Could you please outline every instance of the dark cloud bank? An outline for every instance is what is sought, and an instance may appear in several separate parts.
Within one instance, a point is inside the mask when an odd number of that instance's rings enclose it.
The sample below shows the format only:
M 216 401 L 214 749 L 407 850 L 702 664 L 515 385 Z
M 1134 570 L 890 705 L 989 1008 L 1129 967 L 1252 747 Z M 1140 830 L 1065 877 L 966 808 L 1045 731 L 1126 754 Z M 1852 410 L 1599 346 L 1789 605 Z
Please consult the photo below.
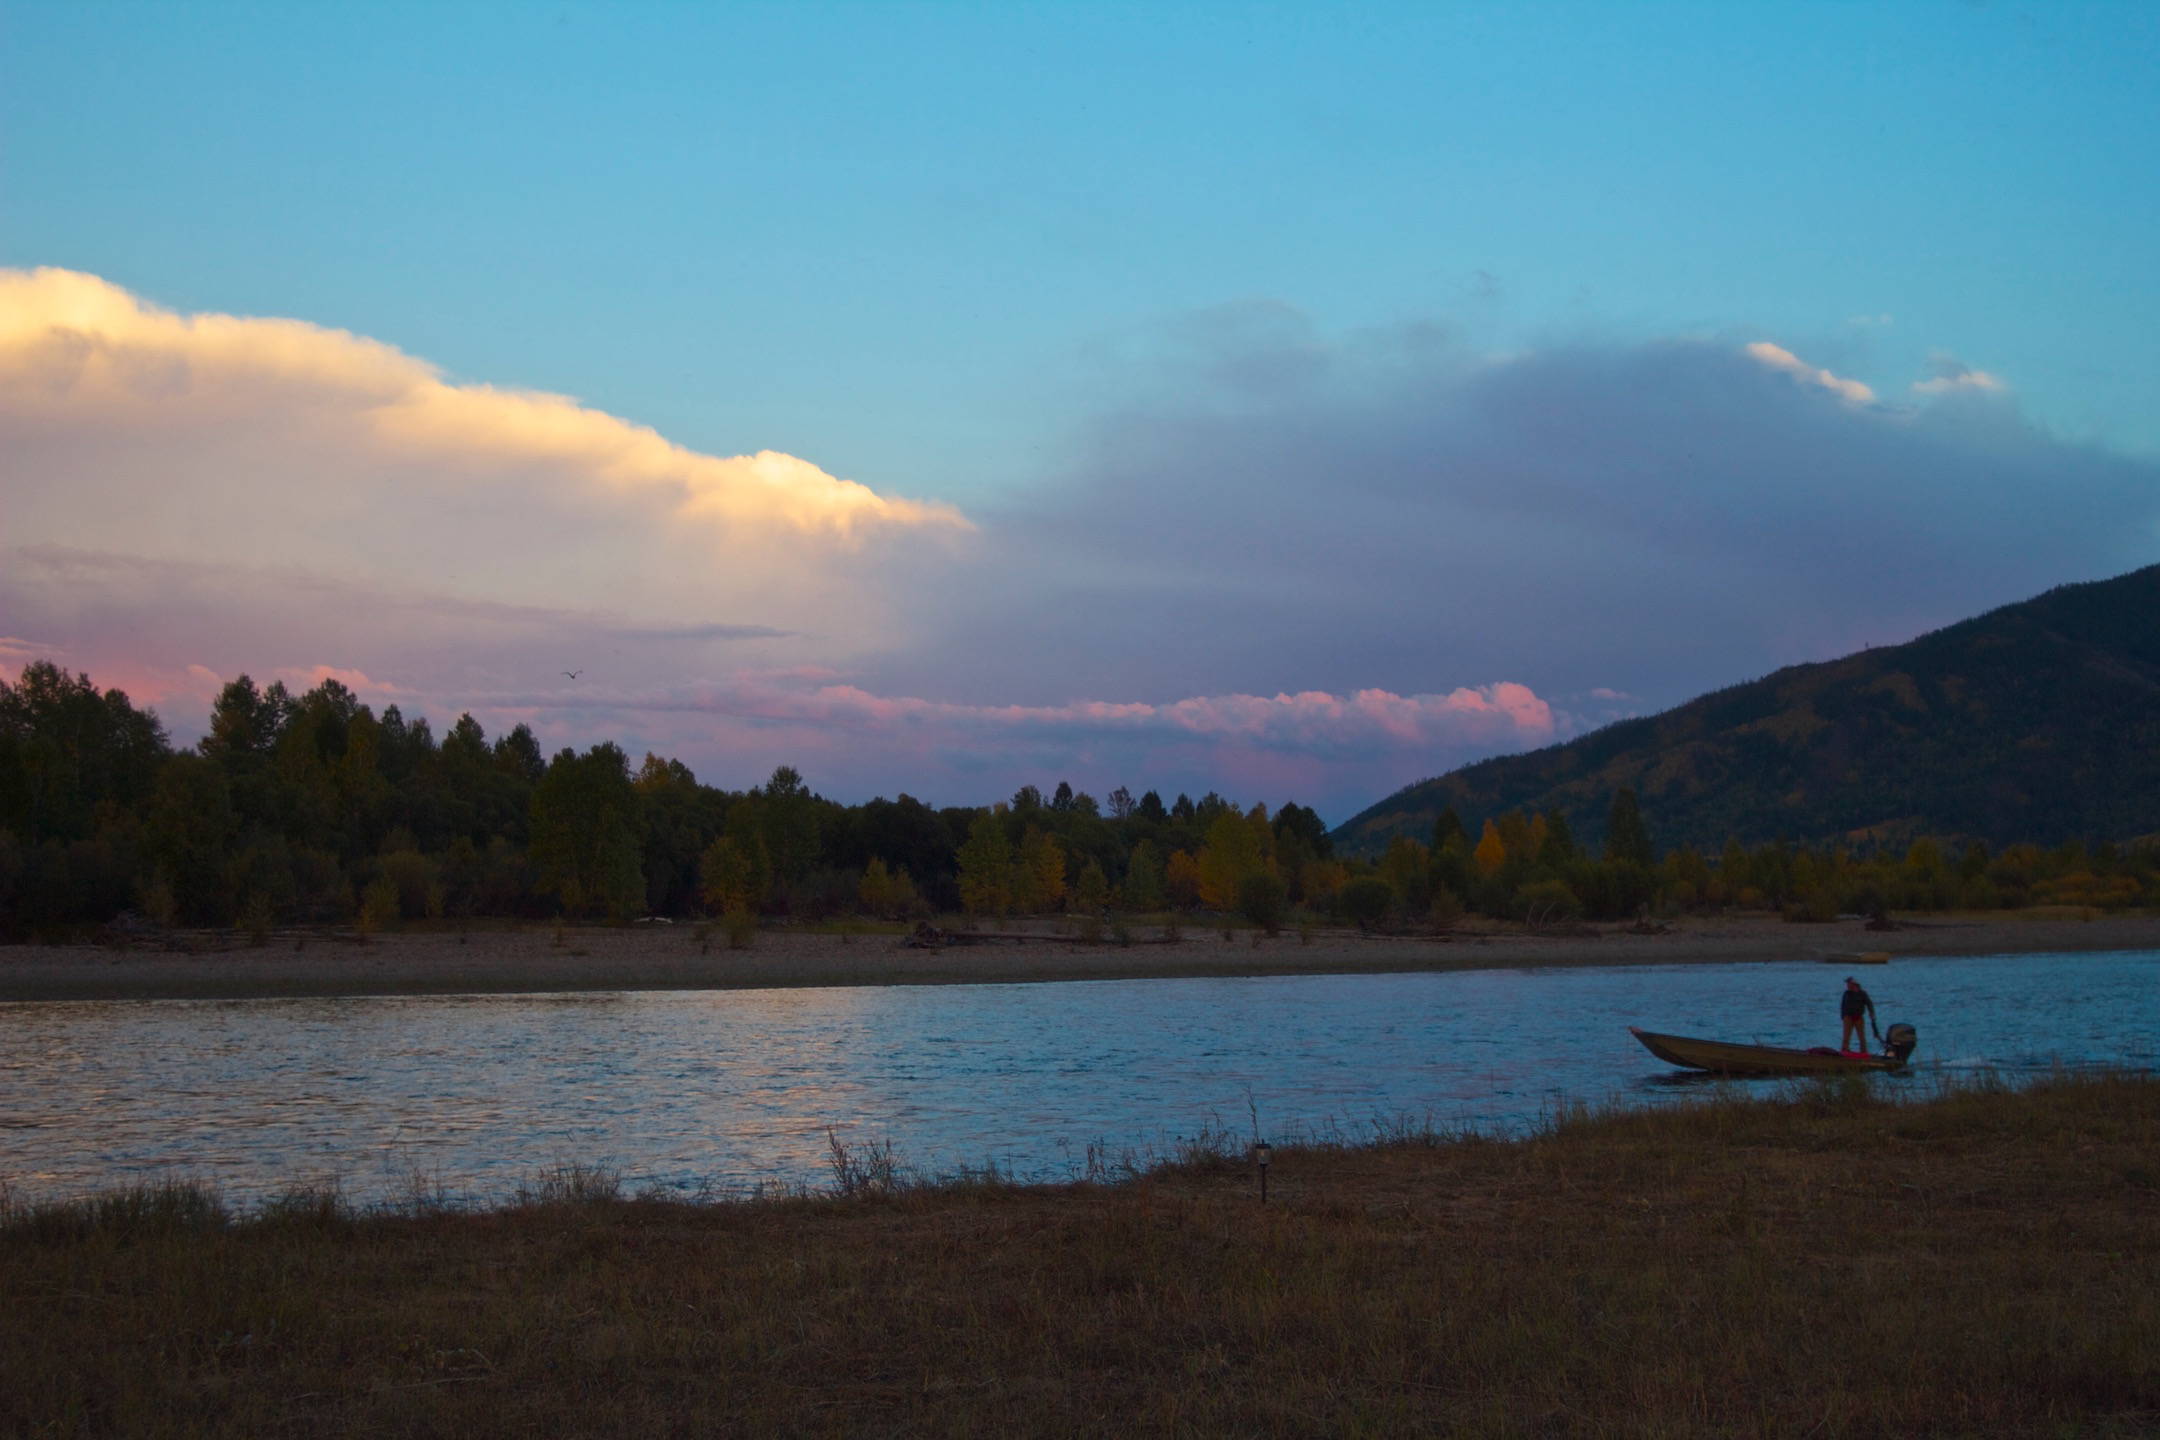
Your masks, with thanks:
M 1745 338 L 1552 347 L 1501 359 L 1472 357 L 1422 331 L 1332 346 L 1273 306 L 1254 324 L 1210 316 L 1082 431 L 1069 467 L 1026 508 L 983 516 L 998 560 L 943 587 L 944 639 L 871 681 L 966 699 L 1041 701 L 1376 687 L 1407 694 L 1515 679 L 1556 701 L 1612 686 L 1659 706 L 1790 663 L 1894 641 L 2063 582 L 2110 575 L 2159 558 L 2160 465 L 2053 438 L 2001 391 L 1956 385 L 1866 404 L 1746 353 Z

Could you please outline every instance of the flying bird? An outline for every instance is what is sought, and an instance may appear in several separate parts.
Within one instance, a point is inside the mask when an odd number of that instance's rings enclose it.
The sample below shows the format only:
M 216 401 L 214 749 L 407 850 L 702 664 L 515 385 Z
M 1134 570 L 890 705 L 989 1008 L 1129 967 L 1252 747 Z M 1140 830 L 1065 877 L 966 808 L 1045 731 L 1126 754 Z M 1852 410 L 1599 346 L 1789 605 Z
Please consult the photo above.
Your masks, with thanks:
M 574 680 L 578 678 L 582 672 L 581 670 L 573 671 L 567 670 L 562 672 L 565 676 Z

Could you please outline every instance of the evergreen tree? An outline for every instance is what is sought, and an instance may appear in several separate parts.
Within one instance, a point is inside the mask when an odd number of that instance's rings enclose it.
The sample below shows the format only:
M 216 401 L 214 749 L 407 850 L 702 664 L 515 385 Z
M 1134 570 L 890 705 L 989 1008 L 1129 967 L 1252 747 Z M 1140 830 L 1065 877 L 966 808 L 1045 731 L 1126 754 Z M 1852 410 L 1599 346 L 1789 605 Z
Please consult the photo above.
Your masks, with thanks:
M 1607 859 L 1638 865 L 1647 870 L 1655 865 L 1655 857 L 1650 838 L 1639 811 L 1635 794 L 1630 788 L 1622 787 L 1615 794 L 1608 823 L 1605 853 Z
M 1562 870 L 1577 857 L 1577 847 L 1564 816 L 1558 810 L 1548 810 L 1540 817 L 1544 822 L 1544 834 L 1537 853 L 1537 864 L 1556 871 Z

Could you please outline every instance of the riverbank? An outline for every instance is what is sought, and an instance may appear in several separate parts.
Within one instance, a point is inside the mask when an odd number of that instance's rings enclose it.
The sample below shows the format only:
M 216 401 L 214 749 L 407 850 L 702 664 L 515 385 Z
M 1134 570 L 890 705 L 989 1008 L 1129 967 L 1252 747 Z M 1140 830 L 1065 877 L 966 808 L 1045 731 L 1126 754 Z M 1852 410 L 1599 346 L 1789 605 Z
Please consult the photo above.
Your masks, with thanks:
M 0 946 L 0 1001 L 758 988 L 1428 971 L 1556 966 L 1787 961 L 1862 951 L 1917 955 L 2160 949 L 2160 916 L 2059 910 L 1916 917 L 1887 932 L 1870 931 L 1858 920 L 1795 925 L 1766 914 L 1684 919 L 1656 934 L 1622 926 L 1584 926 L 1563 934 L 1531 934 L 1518 927 L 1468 926 L 1448 936 L 1366 936 L 1350 930 L 1285 931 L 1277 937 L 1184 924 L 1181 937 L 1166 944 L 1160 925 L 1134 924 L 1129 945 L 1085 943 L 1046 924 L 984 926 L 985 931 L 1027 934 L 1026 942 L 912 948 L 895 926 L 885 933 L 766 929 L 745 950 L 730 949 L 719 926 L 439 928 L 377 934 L 360 943 L 351 933 L 277 934 L 258 947 L 239 936 L 135 937 L 127 945 Z
M 242 1222 L 200 1192 L 169 1189 L 0 1215 L 1 1432 L 21 1434 L 1142 1435 L 1484 1434 L 1591 1435 L 2139 1435 L 2160 1422 L 2160 1081 L 2116 1075 L 2059 1081 L 2020 1093 L 1979 1086 L 1922 1104 L 1887 1104 L 1861 1083 L 1797 1088 L 1788 1096 L 1568 1119 L 1516 1143 L 1415 1136 L 1372 1148 L 1281 1148 L 1264 1206 L 1242 1155 L 1201 1154 L 1120 1183 L 1020 1188 L 989 1179 L 896 1187 L 873 1155 L 850 1157 L 834 1178 L 853 1194 L 691 1204 L 619 1196 L 603 1175 L 564 1175 L 502 1211 L 353 1214 L 332 1195 L 300 1195 Z

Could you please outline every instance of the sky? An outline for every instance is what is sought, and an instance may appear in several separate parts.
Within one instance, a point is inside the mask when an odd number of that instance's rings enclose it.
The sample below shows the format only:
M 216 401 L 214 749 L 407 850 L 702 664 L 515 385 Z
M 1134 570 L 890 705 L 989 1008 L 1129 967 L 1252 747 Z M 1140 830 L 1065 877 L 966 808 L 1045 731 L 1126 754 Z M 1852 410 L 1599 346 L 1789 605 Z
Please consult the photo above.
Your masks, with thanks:
M 534 729 L 548 750 L 612 740 L 739 789 L 790 763 L 825 795 L 983 805 L 1027 784 L 1300 801 L 1334 824 L 1398 787 L 1487 755 L 1547 744 L 1788 665 L 1894 642 L 2046 588 L 2160 562 L 2159 9 L 2144 3 L 1179 5 L 136 4 L 0 4 L 0 675 L 45 658 L 124 690 L 192 742 L 225 681 L 343 682 L 380 710 Z

